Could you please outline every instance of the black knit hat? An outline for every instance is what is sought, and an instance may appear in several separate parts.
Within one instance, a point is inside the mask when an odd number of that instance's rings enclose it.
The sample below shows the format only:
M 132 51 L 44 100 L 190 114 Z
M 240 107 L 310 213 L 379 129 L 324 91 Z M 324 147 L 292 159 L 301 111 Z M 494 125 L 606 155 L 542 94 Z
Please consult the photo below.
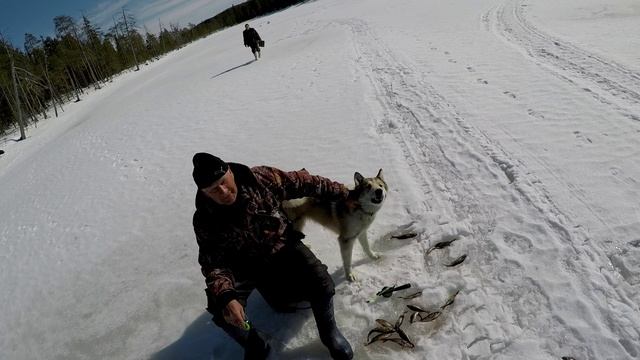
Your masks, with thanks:
M 216 156 L 206 153 L 196 153 L 193 157 L 193 163 L 194 167 L 193 172 L 193 178 L 199 189 L 206 188 L 224 176 L 229 168 L 228 164 Z

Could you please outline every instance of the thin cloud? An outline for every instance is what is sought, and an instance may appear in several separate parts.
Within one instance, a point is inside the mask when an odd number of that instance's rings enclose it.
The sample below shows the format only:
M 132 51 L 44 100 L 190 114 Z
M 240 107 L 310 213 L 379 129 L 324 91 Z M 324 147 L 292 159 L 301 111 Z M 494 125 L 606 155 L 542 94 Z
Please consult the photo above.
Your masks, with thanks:
M 239 4 L 246 0 L 221 0 L 217 1 L 207 0 L 118 0 L 116 1 L 104 1 L 98 4 L 90 13 L 90 17 L 103 28 L 107 28 L 113 25 L 113 16 L 118 17 L 123 7 L 136 18 L 141 28 L 148 29 L 153 32 L 159 32 L 158 20 L 166 24 L 180 24 L 180 26 L 185 26 L 189 23 L 198 23 L 213 16 L 234 4 Z
M 151 2 L 147 4 L 140 7 L 140 13 L 148 17 L 157 16 L 157 14 L 161 14 L 170 9 L 178 6 L 182 6 L 182 4 L 190 2 L 192 0 L 159 0 L 157 1 Z
M 208 18 L 212 17 L 234 4 L 242 3 L 242 0 L 227 0 L 217 1 L 214 3 L 210 0 L 195 0 L 167 1 L 161 0 L 145 6 L 146 11 L 140 15 L 140 19 L 142 23 L 155 31 L 159 31 L 158 20 L 161 19 L 164 24 L 178 24 L 185 27 L 190 22 L 196 24 Z
M 168 6 L 162 6 L 162 7 L 146 13 L 143 19 L 146 21 L 153 21 L 161 18 L 170 22 L 178 22 L 183 21 L 194 22 L 194 18 L 199 17 L 203 17 L 195 21 L 199 22 L 207 18 L 216 15 L 214 14 L 209 14 L 208 11 L 202 11 L 202 8 L 211 7 L 211 1 L 209 0 L 190 1 L 186 0 L 181 3 L 175 4 L 171 4 Z
M 98 4 L 96 8 L 89 12 L 89 16 L 102 27 L 106 26 L 110 26 L 113 16 L 121 11 L 123 7 L 127 7 L 131 0 L 119 0 L 115 1 L 104 1 Z

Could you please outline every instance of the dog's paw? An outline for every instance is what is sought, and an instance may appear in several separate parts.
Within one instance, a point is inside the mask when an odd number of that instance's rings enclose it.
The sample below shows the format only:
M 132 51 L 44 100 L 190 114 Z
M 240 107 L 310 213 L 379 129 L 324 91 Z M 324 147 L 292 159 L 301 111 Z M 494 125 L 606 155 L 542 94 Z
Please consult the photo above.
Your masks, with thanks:
M 353 282 L 357 281 L 357 278 L 354 273 L 348 273 L 350 274 L 346 274 L 346 278 L 349 282 Z
M 380 259 L 382 257 L 379 253 L 375 252 L 372 252 L 369 256 L 371 259 L 376 260 Z

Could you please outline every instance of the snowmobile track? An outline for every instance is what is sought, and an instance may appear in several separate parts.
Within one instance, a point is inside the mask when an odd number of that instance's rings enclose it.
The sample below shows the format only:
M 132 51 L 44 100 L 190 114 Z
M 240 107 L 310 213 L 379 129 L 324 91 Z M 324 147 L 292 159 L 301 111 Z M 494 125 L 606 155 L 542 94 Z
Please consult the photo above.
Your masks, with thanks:
M 640 73 L 632 70 L 623 65 L 584 50 L 566 41 L 550 35 L 539 29 L 526 18 L 527 5 L 524 0 L 509 0 L 483 14 L 482 19 L 486 29 L 495 33 L 520 50 L 527 56 L 552 72 L 556 76 L 577 87 L 600 102 L 612 106 L 623 114 L 626 118 L 636 121 L 640 121 Z

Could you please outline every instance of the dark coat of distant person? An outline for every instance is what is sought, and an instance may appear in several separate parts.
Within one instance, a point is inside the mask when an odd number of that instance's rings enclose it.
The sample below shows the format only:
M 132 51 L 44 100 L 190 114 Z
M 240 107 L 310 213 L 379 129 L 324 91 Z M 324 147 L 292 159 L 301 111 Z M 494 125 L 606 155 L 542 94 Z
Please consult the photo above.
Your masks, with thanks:
M 243 31 L 243 33 L 244 45 L 252 48 L 258 48 L 258 43 L 261 39 L 259 34 L 258 33 L 254 28 L 249 27 Z

